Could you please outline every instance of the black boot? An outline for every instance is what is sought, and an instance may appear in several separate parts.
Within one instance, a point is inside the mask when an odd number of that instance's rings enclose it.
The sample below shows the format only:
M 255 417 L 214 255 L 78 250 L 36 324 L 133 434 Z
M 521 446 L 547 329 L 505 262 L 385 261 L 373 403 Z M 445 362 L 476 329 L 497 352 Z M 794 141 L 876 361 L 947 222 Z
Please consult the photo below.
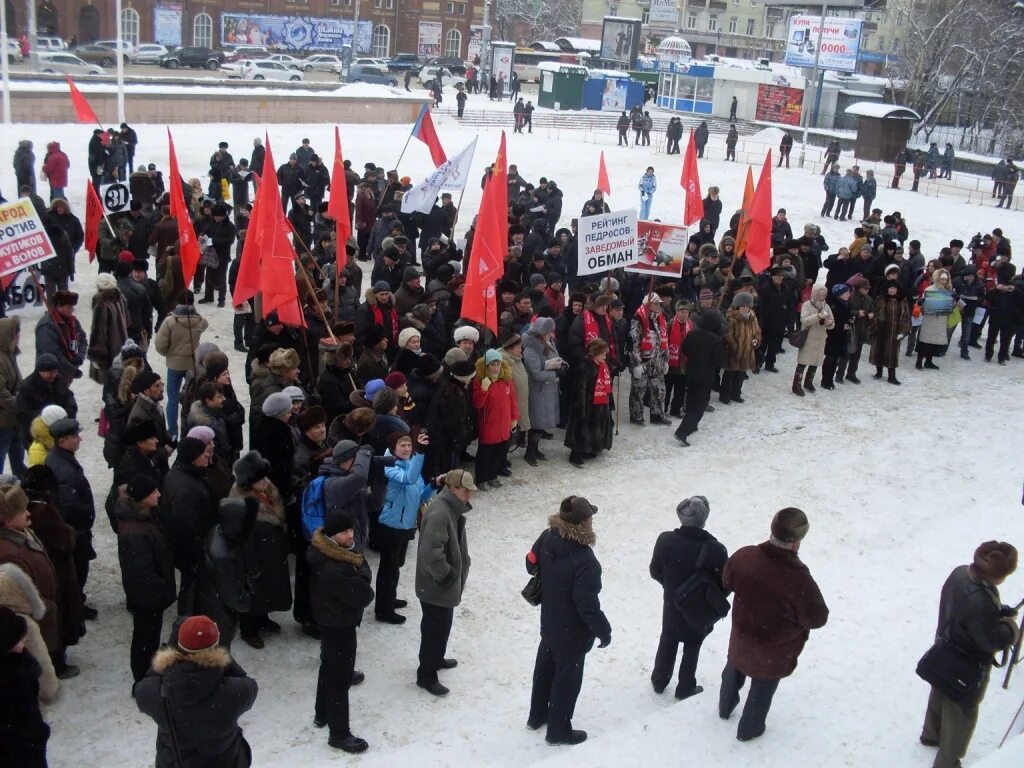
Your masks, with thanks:
M 888 383 L 895 385 L 899 385 L 902 383 L 896 379 L 896 368 L 888 368 Z
M 922 354 L 918 354 L 918 355 L 915 367 L 918 370 L 923 370 L 924 366 L 923 367 L 923 362 L 924 358 Z
M 883 368 L 880 366 L 876 366 L 876 371 L 874 375 L 874 379 L 879 380 L 883 377 Z M 889 369 L 892 370 L 894 369 Z
M 537 455 L 540 436 L 535 430 L 530 430 L 527 439 L 527 444 L 524 459 L 527 464 L 534 467 L 538 465 L 538 459 Z

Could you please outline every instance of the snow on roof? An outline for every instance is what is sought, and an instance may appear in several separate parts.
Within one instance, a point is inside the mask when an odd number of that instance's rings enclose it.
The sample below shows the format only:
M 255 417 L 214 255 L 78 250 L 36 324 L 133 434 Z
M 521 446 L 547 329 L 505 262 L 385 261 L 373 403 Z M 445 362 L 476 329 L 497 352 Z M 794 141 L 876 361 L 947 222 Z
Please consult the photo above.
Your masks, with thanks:
M 570 50 L 576 52 L 582 51 L 595 53 L 599 53 L 601 45 L 600 40 L 575 37 L 559 37 L 554 42 L 564 50 Z
M 562 48 L 554 42 L 546 41 L 535 41 L 530 43 L 530 46 L 533 50 L 551 52 L 561 52 Z
M 869 99 L 881 99 L 882 95 L 881 94 L 869 91 L 860 91 L 848 89 L 842 89 L 838 92 L 843 95 Z
M 907 107 L 879 102 L 857 102 L 848 106 L 844 111 L 847 114 L 877 118 L 886 118 L 916 120 L 921 120 L 920 114 Z
M 536 64 L 536 68 L 539 70 L 547 70 L 557 72 L 562 71 L 563 69 L 571 71 L 587 71 L 587 68 L 576 64 L 566 62 L 552 61 L 543 61 Z

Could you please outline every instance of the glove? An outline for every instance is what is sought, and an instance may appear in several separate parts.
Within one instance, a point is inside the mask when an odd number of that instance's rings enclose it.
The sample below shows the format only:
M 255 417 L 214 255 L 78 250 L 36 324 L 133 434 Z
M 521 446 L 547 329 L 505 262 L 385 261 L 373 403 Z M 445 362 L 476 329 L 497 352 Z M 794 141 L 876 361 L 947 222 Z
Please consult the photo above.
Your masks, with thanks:
M 485 392 L 489 390 L 492 382 L 489 377 L 485 377 L 480 384 L 481 389 Z
M 633 367 L 631 372 L 633 377 L 638 379 L 643 377 L 643 367 L 639 365 Z
M 611 635 L 609 635 L 604 638 L 601 638 L 598 647 L 601 648 L 605 648 L 609 646 L 611 642 Z
M 440 581 L 438 583 L 441 587 L 446 587 L 454 583 L 455 577 L 455 572 L 453 567 L 446 576 Z

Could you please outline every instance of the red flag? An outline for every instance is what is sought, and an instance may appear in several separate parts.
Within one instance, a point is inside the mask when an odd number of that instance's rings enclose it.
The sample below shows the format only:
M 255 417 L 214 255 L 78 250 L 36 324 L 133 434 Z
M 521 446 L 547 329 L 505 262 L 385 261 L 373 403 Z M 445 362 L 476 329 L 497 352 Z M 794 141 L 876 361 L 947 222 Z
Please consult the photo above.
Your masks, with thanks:
M 747 239 L 750 221 L 750 210 L 753 203 L 755 190 L 752 173 L 752 168 L 748 166 L 744 190 L 741 216 L 737 228 L 735 247 L 735 252 L 738 256 L 744 254 L 747 244 Z
M 328 204 L 328 214 L 334 218 L 336 230 L 336 248 L 337 268 L 339 272 L 344 269 L 347 263 L 347 255 L 345 246 L 351 236 L 352 231 L 351 220 L 351 212 L 349 208 L 349 196 L 342 153 L 339 127 L 335 126 L 335 151 L 330 188 L 331 192 Z
M 683 224 L 689 226 L 701 220 L 704 216 L 704 209 L 698 170 L 694 131 L 691 129 L 687 148 L 683 163 L 680 183 L 685 192 L 685 198 Z
M 180 257 L 185 286 L 191 285 L 200 257 L 200 250 L 191 219 L 182 194 L 174 194 L 181 178 L 172 135 L 168 128 L 169 156 L 169 181 L 172 192 L 170 196 L 170 215 L 175 218 L 178 231 L 178 250 Z
M 606 195 L 610 195 L 611 193 L 610 184 L 603 151 L 601 151 L 599 163 L 598 178 L 596 188 L 600 190 Z
M 448 161 L 436 132 L 428 105 L 425 102 L 412 130 L 412 136 L 426 144 L 436 168 Z
M 504 257 L 508 247 L 508 198 L 506 136 L 504 130 L 492 172 L 483 192 L 466 280 L 462 308 L 462 317 L 475 321 L 497 333 L 498 325 L 495 284 L 502 276 L 504 269 Z
M 103 218 L 103 206 L 91 181 L 87 181 L 86 208 L 84 235 L 84 244 L 89 255 L 90 263 L 95 259 L 98 247 L 100 222 Z
M 749 224 L 747 234 L 746 254 L 752 270 L 756 274 L 766 269 L 771 262 L 772 202 L 771 175 L 772 169 L 771 150 L 766 155 L 763 168 L 758 180 L 749 212 Z
M 72 103 L 76 113 L 77 121 L 82 124 L 97 124 L 101 123 L 86 99 L 74 83 L 71 77 L 67 75 L 67 82 L 69 86 Z

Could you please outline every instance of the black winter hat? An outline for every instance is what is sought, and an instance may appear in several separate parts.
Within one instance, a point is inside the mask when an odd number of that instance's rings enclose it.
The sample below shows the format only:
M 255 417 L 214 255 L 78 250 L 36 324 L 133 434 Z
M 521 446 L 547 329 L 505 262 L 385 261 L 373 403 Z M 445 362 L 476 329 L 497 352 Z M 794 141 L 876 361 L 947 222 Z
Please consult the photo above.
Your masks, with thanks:
M 422 377 L 426 377 L 435 373 L 441 369 L 441 362 L 432 354 L 427 353 L 421 355 L 415 368 L 415 373 Z
M 256 483 L 268 476 L 271 468 L 270 462 L 257 451 L 253 450 L 241 456 L 233 465 L 233 473 L 238 486 L 250 488 Z
M 355 522 L 353 517 L 348 513 L 342 510 L 335 510 L 327 514 L 322 530 L 325 536 L 331 537 L 343 531 L 355 529 Z
M 26 619 L 6 606 L 0 606 L 0 653 L 7 653 L 18 643 L 26 637 L 28 630 Z
M 140 394 L 161 380 L 160 376 L 151 370 L 142 370 L 135 378 L 132 382 L 130 389 L 131 393 L 136 395 Z
M 178 442 L 177 453 L 178 459 L 185 463 L 191 464 L 194 461 L 206 451 L 206 444 L 197 438 L 185 437 Z
M 128 427 L 125 434 L 125 442 L 130 445 L 158 436 L 156 425 L 152 420 L 143 420 L 135 422 Z
M 159 488 L 159 484 L 155 478 L 147 474 L 137 474 L 129 482 L 126 490 L 129 497 L 137 502 L 141 502 Z
M 36 360 L 36 370 L 39 372 L 50 372 L 59 370 L 59 363 L 55 355 L 48 353 L 41 353 Z

